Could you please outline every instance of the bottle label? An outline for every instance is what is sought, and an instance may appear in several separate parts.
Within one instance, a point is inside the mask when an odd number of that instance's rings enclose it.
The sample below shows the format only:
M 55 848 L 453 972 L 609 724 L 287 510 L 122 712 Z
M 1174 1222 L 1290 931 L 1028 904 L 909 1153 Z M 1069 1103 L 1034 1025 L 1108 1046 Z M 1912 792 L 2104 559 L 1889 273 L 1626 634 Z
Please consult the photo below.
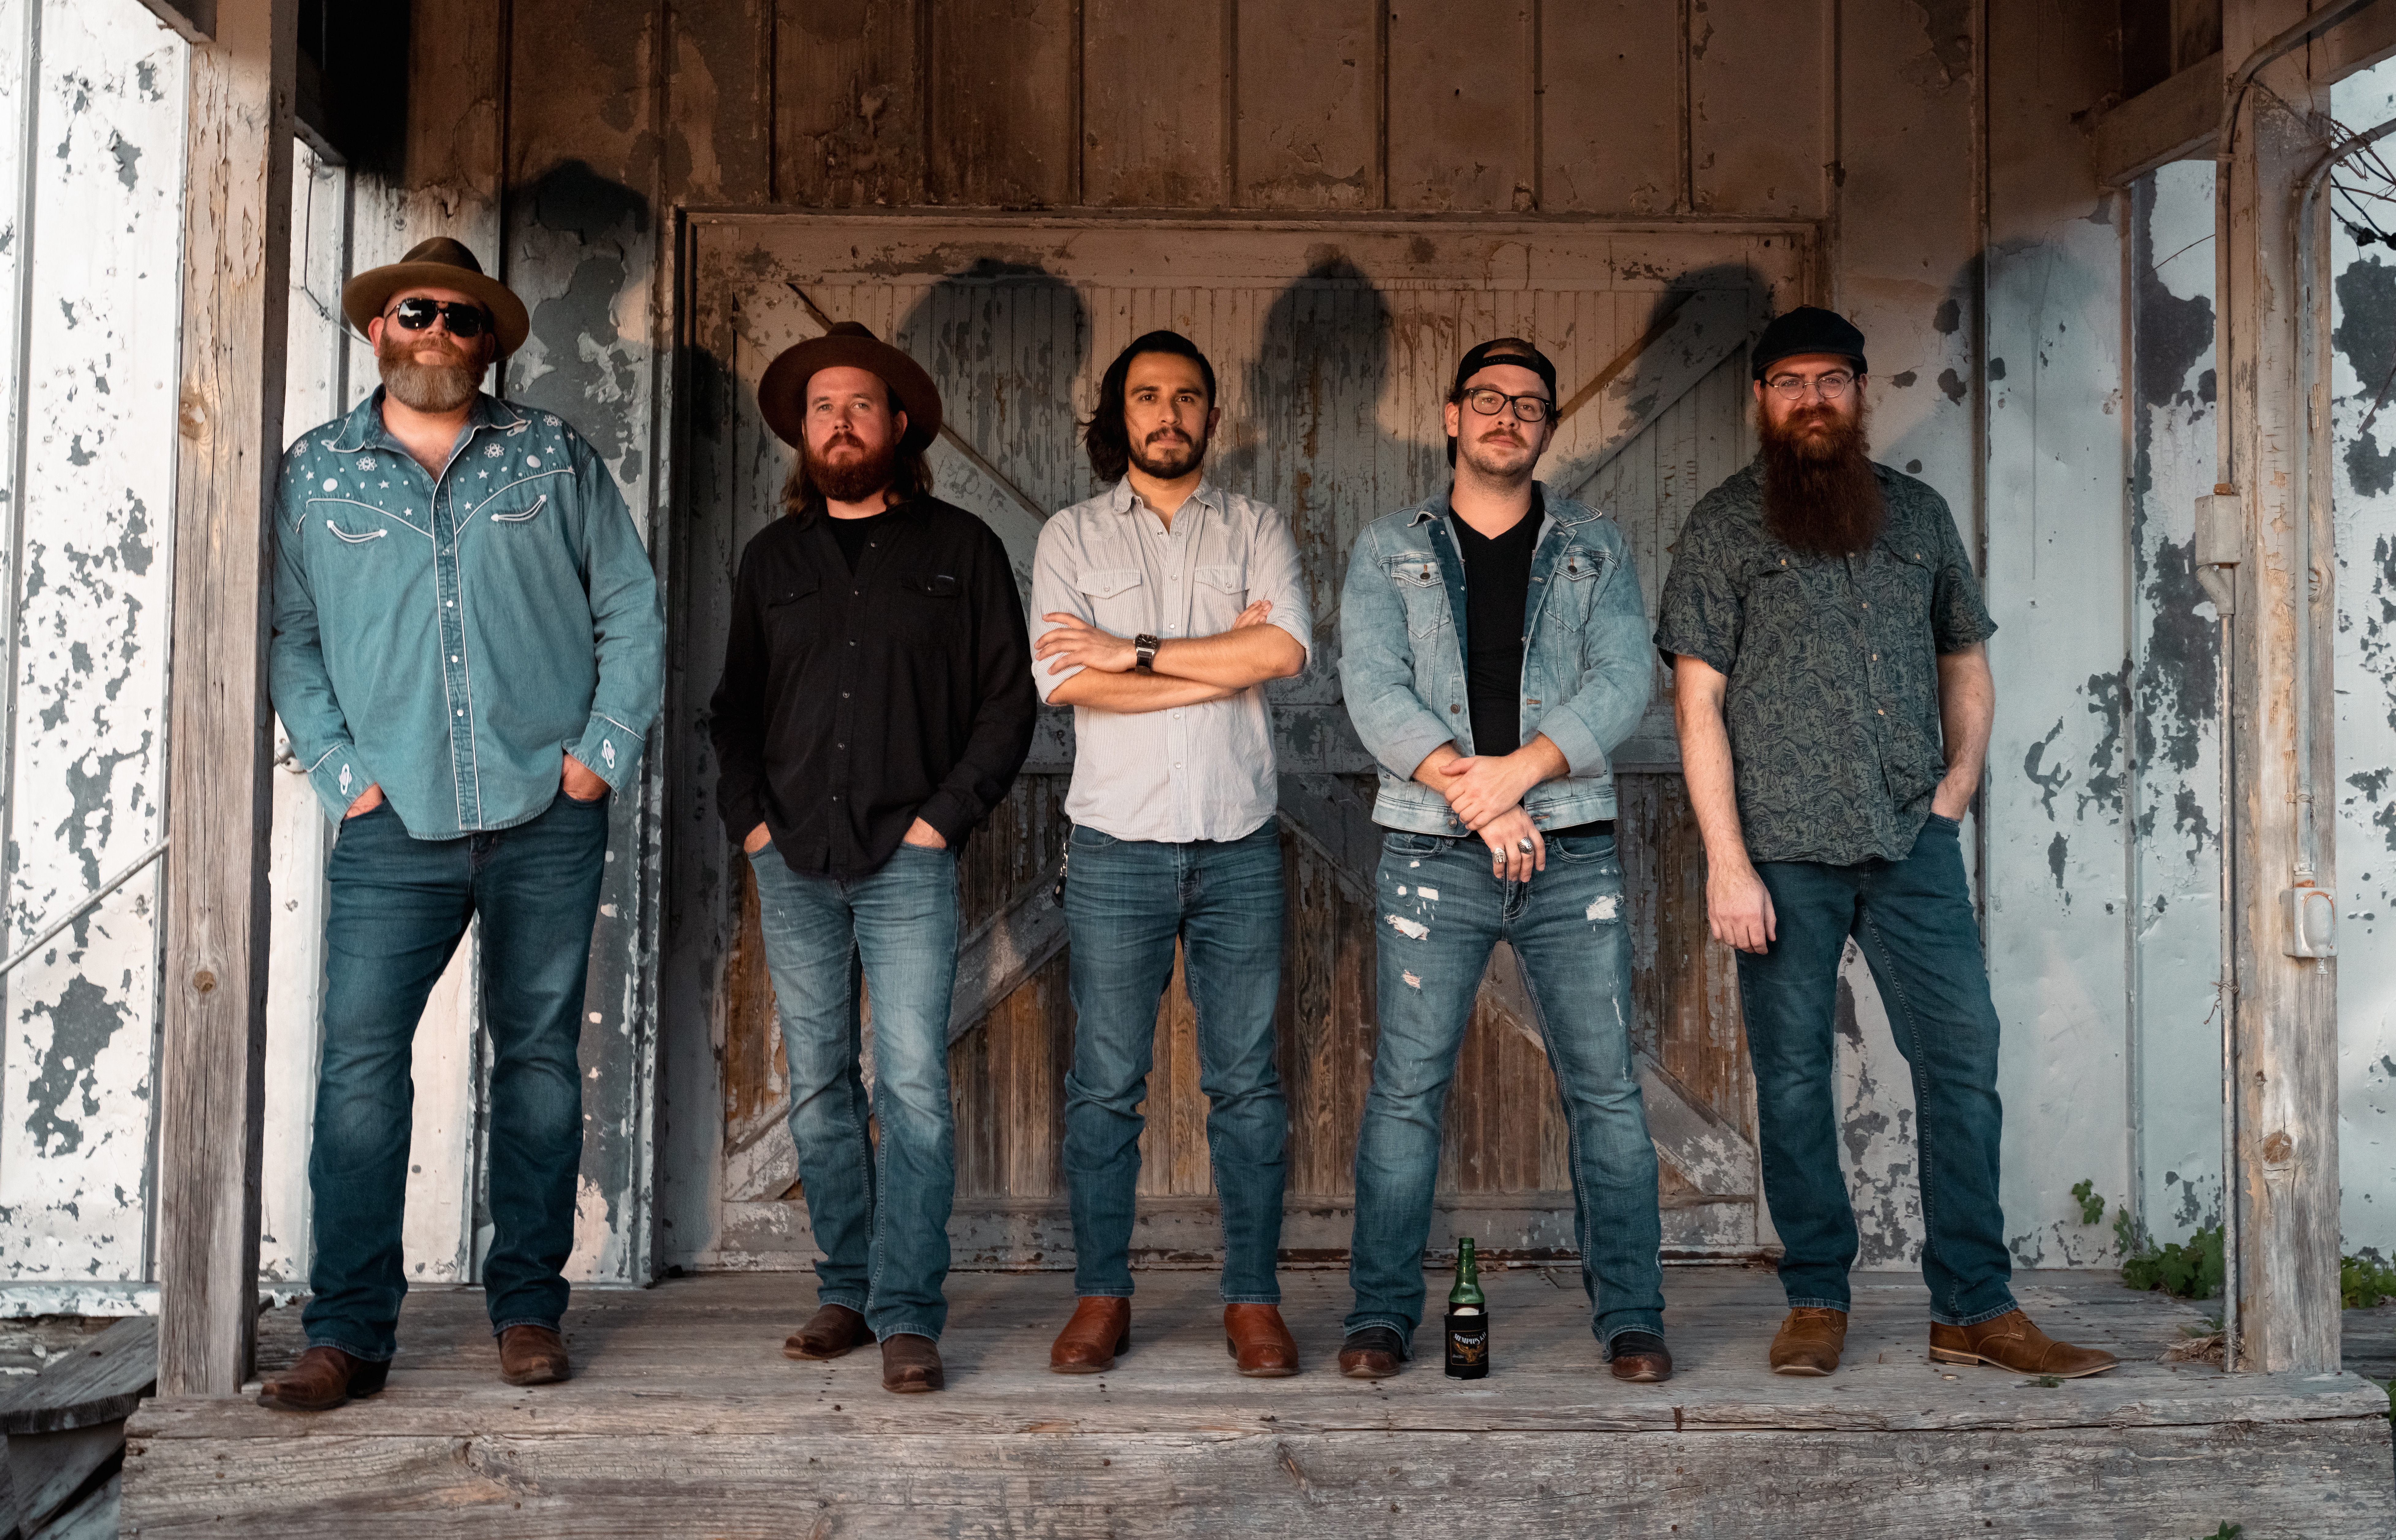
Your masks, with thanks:
M 1451 1377 L 1478 1378 L 1486 1376 L 1489 1372 L 1489 1319 L 1480 1310 L 1466 1309 L 1448 1312 L 1445 1322 L 1445 1374 Z

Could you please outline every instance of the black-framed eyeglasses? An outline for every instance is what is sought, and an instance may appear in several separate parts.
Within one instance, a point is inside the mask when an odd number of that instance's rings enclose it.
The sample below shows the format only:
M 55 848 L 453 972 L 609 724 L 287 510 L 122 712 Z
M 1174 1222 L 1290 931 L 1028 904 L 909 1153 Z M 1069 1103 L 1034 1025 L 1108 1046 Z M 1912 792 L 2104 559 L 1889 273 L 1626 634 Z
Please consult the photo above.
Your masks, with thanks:
M 1844 372 L 1832 372 L 1812 380 L 1791 374 L 1781 375 L 1766 381 L 1770 388 L 1784 400 L 1796 401 L 1804 399 L 1810 388 L 1817 392 L 1823 401 L 1830 402 L 1841 400 L 1855 381 L 1856 376 Z
M 1526 424 L 1537 424 L 1545 420 L 1553 411 L 1553 403 L 1544 397 L 1530 394 L 1511 395 L 1491 387 L 1480 387 L 1466 391 L 1463 399 L 1479 415 L 1495 417 L 1511 404 L 1515 418 Z
M 442 301 L 418 297 L 401 300 L 385 315 L 408 331 L 428 330 L 437 318 L 443 322 L 450 335 L 460 339 L 473 339 L 482 335 L 492 324 L 488 313 L 479 306 L 465 302 Z

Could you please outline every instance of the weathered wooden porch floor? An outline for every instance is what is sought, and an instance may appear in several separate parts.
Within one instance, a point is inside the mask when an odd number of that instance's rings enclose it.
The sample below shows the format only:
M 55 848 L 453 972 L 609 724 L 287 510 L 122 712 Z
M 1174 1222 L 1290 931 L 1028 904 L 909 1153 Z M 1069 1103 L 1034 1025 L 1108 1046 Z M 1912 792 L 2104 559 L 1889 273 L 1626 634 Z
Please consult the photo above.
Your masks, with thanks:
M 1497 1372 L 1478 1384 L 1446 1380 L 1432 1359 L 1379 1386 L 1341 1380 L 1333 1365 L 1347 1281 L 1338 1270 L 1285 1274 L 1285 1309 L 1308 1360 L 1296 1379 L 1244 1382 L 1229 1371 L 1210 1274 L 1152 1271 L 1140 1277 L 1132 1352 L 1103 1377 L 1046 1374 L 1046 1343 L 1072 1306 L 1064 1275 L 952 1275 L 947 1393 L 902 1399 L 881 1391 L 872 1349 L 826 1365 L 784 1361 L 778 1345 L 815 1298 L 811 1276 L 760 1274 L 679 1279 L 646 1292 L 580 1293 L 566 1324 L 579 1377 L 566 1386 L 520 1391 L 499 1384 L 478 1292 L 413 1295 L 389 1390 L 312 1419 L 237 1401 L 148 1403 L 128 1427 L 122 1533 L 153 1540 L 184 1536 L 855 1536 L 1444 1535 L 1458 1533 L 1704 1536 L 2198 1536 L 2238 1522 L 2247 1536 L 2381 1537 L 2396 1532 L 2396 1485 L 2385 1393 L 2354 1375 L 2228 1378 L 2207 1366 L 2156 1361 L 2200 1308 L 2123 1290 L 2110 1274 L 2028 1273 L 2017 1281 L 2025 1306 L 2055 1334 L 2110 1347 L 2127 1361 L 2111 1375 L 2044 1387 L 2010 1374 L 1929 1364 L 1923 1288 L 1911 1275 L 1859 1275 L 1845 1369 L 1828 1380 L 1777 1379 L 1762 1367 L 1780 1294 L 1765 1271 L 1668 1268 L 1668 1328 L 1680 1373 L 1661 1387 L 1618 1386 L 1600 1366 L 1575 1276 L 1562 1269 L 1500 1271 L 1489 1278 Z M 271 1313 L 260 1357 L 270 1370 L 296 1353 L 296 1309 Z

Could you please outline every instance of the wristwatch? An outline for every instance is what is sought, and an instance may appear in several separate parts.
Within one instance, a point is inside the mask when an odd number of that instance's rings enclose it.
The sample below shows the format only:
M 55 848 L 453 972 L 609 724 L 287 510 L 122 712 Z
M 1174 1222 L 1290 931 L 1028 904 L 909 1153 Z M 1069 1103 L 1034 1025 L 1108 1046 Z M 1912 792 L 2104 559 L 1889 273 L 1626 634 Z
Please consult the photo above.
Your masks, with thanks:
M 1134 638 L 1136 653 L 1136 670 L 1145 674 L 1152 672 L 1152 663 L 1160 644 L 1159 638 L 1151 634 L 1141 633 Z

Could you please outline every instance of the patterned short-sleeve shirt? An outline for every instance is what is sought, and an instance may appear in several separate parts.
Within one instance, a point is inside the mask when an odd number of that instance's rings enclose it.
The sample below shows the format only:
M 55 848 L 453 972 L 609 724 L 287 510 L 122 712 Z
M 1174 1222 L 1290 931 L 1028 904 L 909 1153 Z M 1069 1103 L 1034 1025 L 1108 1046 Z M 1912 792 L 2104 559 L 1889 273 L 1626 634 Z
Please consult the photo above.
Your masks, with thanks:
M 1797 551 L 1764 526 L 1761 458 L 1703 498 L 1685 522 L 1663 593 L 1656 644 L 1664 654 L 1698 657 L 1727 677 L 1725 711 L 1742 830 L 1750 860 L 1846 864 L 1907 856 L 1920 833 L 1946 766 L 1938 706 L 1937 656 L 1970 647 L 1996 631 L 1950 511 L 1941 496 L 1921 481 L 1876 464 L 1889 512 L 1884 533 L 1868 551 L 1822 557 Z

